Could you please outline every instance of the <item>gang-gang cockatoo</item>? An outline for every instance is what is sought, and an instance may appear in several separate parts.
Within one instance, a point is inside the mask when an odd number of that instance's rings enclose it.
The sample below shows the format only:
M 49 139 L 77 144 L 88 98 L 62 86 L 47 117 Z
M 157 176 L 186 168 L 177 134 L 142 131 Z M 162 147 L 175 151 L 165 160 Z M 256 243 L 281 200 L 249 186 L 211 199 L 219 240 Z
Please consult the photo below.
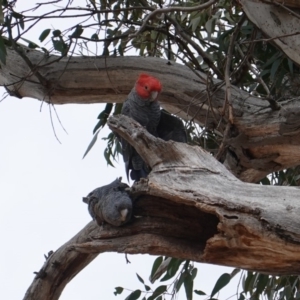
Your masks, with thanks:
M 99 226 L 101 226 L 106 223 L 116 226 L 120 226 L 125 224 L 130 221 L 132 214 L 132 201 L 127 191 L 128 185 L 121 182 L 121 176 L 111 183 L 107 185 L 98 188 L 89 193 L 87 197 L 83 197 L 83 202 L 88 203 L 88 210 L 92 218 L 96 221 Z
M 121 113 L 132 118 L 146 128 L 148 132 L 157 137 L 157 127 L 159 123 L 161 114 L 160 110 L 160 106 L 157 100 L 158 96 L 162 89 L 162 83 L 156 78 L 146 74 L 141 74 L 138 78 L 133 89 L 131 91 L 123 105 Z M 125 140 L 121 139 L 123 159 L 124 159 L 127 177 L 131 169 L 130 176 L 132 180 L 138 181 L 142 178 L 146 178 L 149 172 L 145 163 L 135 149 Z

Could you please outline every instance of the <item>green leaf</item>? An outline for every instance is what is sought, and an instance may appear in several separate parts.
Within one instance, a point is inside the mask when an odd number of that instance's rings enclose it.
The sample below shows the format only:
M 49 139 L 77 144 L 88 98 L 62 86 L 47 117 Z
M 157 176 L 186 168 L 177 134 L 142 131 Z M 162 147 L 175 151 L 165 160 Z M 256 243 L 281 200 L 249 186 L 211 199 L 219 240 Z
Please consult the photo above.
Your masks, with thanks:
M 162 286 L 157 287 L 153 293 L 149 298 L 148 296 L 148 300 L 153 300 L 157 297 L 162 294 L 167 290 L 167 286 L 166 285 L 162 285 Z
M 233 270 L 230 275 L 231 277 L 231 279 L 242 270 L 238 268 L 237 268 L 233 269 Z
M 0 58 L 1 64 L 2 62 L 5 66 L 6 62 L 6 55 L 7 57 L 6 47 L 4 42 L 4 38 L 3 40 L 2 36 L 0 36 Z
M 245 298 L 244 294 L 242 293 L 240 293 L 240 295 L 238 299 L 239 300 L 244 300 Z
M 144 285 L 144 286 L 146 290 L 146 291 L 150 291 L 151 289 L 148 285 Z
M 124 53 L 123 48 L 121 43 L 118 47 L 118 51 L 121 57 L 122 55 L 123 57 Z
M 197 268 L 194 268 L 191 272 L 192 279 L 194 280 L 197 275 Z
M 24 30 L 25 26 L 24 22 L 24 18 L 21 18 L 19 22 L 20 22 L 20 25 L 23 30 Z
M 112 155 L 111 150 L 110 148 L 105 148 L 104 153 L 104 157 L 106 160 L 108 165 L 112 166 L 113 168 L 114 166 L 112 162 L 111 163 L 110 156 Z
M 264 64 L 263 65 L 261 68 L 264 69 L 268 66 L 272 64 L 278 59 L 281 58 L 279 57 L 283 55 L 282 54 L 278 52 L 276 52 L 272 57 L 268 59 L 266 63 Z
M 116 296 L 117 294 L 121 294 L 123 292 L 124 288 L 122 287 L 115 287 L 114 295 Z
M 288 58 L 287 60 L 288 62 L 289 71 L 292 76 L 294 73 L 294 69 L 293 68 L 294 66 L 293 61 Z
M 97 34 L 95 32 L 91 37 L 92 40 L 97 40 L 95 41 L 99 40 L 99 38 Z
M 284 293 L 286 300 L 292 299 L 292 289 L 290 285 L 287 285 L 284 289 Z
M 57 50 L 59 52 L 63 55 L 64 55 L 67 49 L 67 45 L 66 44 L 60 36 L 60 39 L 59 40 L 55 39 L 52 36 L 52 42 L 55 50 Z
M 197 28 L 201 20 L 201 19 L 200 15 L 199 17 L 197 17 L 191 20 L 190 25 L 192 28 L 192 30 L 194 33 Z
M 16 12 L 12 12 L 12 16 L 17 19 L 22 19 L 23 17 L 23 15 L 21 14 Z
M 122 109 L 123 103 L 116 103 L 114 109 L 113 115 L 117 115 L 120 114 Z
M 254 276 L 253 272 L 248 271 L 248 274 L 245 281 L 244 288 L 244 292 L 250 292 L 253 288 L 253 280 L 255 276 Z
M 195 293 L 202 296 L 202 295 L 206 295 L 207 294 L 200 290 L 194 290 Z
M 216 19 L 212 18 L 208 20 L 205 25 L 205 28 L 208 34 L 208 38 L 210 41 L 211 37 L 211 34 L 214 32 L 215 28 L 215 20 Z
M 3 24 L 4 22 L 4 15 L 2 5 L 2 3 L 0 3 L 0 24 Z
M 264 290 L 267 284 L 269 279 L 269 275 L 259 274 L 256 286 L 256 290 L 255 293 L 257 296 L 261 294 Z
M 156 258 L 153 264 L 150 277 L 151 279 L 156 272 L 159 267 L 163 261 L 163 257 L 161 256 L 160 256 Z
M 61 36 L 61 31 L 59 30 L 54 30 L 52 33 L 54 37 L 58 37 Z
M 39 46 L 33 42 L 25 38 L 21 37 L 22 40 L 28 43 L 28 47 L 32 49 L 37 48 L 39 48 Z
M 100 119 L 101 119 L 106 117 L 107 118 L 111 112 L 113 107 L 113 104 L 111 103 L 107 103 L 104 110 L 99 114 L 97 118 Z
M 260 183 L 263 185 L 270 185 L 271 184 L 269 178 L 266 177 L 262 179 L 261 178 Z
M 193 284 L 194 282 L 192 276 L 189 274 L 188 273 L 184 280 L 184 284 L 186 295 L 187 300 L 192 300 L 193 296 Z
M 100 119 L 96 125 L 93 130 L 93 134 L 95 134 L 95 132 L 99 129 L 103 128 L 106 123 L 106 120 L 104 119 Z
M 125 298 L 125 300 L 135 300 L 139 298 L 141 294 L 141 290 L 135 290 L 135 291 L 130 294 L 130 295 Z
M 138 280 L 143 284 L 144 284 L 144 280 L 136 273 Z
M 93 130 L 93 134 L 100 128 L 104 127 L 107 122 L 107 118 L 108 118 L 111 112 L 113 105 L 112 103 L 107 103 L 104 110 L 98 115 L 97 119 L 99 119 L 99 122 L 98 122 Z
M 52 29 L 45 29 L 41 34 L 39 37 L 40 42 L 42 42 L 46 39 L 49 34 L 51 30 Z
M 275 61 L 272 65 L 270 73 L 270 79 L 273 80 L 278 69 L 281 64 L 282 60 L 283 59 L 279 59 Z
M 97 140 L 97 137 L 100 131 L 99 129 L 95 134 L 92 140 L 88 146 L 83 156 L 83 160 L 84 159 L 86 155 L 87 155 L 94 145 Z
M 173 277 L 177 272 L 180 266 L 183 261 L 184 260 L 180 259 L 172 258 L 168 266 L 168 267 L 167 271 L 165 275 L 160 281 L 165 281 Z
M 77 25 L 74 31 L 71 35 L 71 37 L 78 38 L 76 37 L 80 37 L 84 30 L 81 25 Z
M 226 273 L 225 273 L 221 275 L 217 281 L 211 293 L 210 299 L 211 298 L 217 293 L 230 282 L 231 278 L 230 274 Z
M 176 292 L 178 292 L 180 289 L 182 285 L 186 275 L 185 271 L 184 273 L 181 273 L 181 274 L 178 281 L 176 282 L 175 287 Z

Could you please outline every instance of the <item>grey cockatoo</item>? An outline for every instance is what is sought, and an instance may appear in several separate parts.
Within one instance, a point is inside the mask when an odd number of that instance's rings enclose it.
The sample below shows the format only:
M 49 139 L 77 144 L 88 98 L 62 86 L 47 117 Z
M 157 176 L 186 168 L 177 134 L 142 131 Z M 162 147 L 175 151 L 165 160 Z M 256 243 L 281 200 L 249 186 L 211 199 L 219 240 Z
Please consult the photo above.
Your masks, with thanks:
M 160 81 L 156 78 L 142 73 L 138 78 L 133 89 L 131 91 L 123 105 L 121 113 L 132 118 L 146 128 L 148 132 L 157 137 L 157 129 L 160 119 L 160 106 L 157 100 L 162 88 Z M 124 159 L 127 177 L 131 169 L 131 173 L 130 175 L 132 180 L 138 181 L 142 178 L 144 178 L 148 175 L 149 171 L 143 160 L 134 148 L 125 140 L 121 139 L 123 159 Z
M 92 217 L 100 227 L 105 222 L 115 226 L 120 226 L 126 223 L 131 219 L 132 211 L 132 201 L 125 189 L 129 186 L 126 184 L 121 182 L 121 176 L 111 183 L 107 185 L 98 188 L 89 193 L 88 196 L 83 198 L 83 202 L 87 203 L 89 212 Z

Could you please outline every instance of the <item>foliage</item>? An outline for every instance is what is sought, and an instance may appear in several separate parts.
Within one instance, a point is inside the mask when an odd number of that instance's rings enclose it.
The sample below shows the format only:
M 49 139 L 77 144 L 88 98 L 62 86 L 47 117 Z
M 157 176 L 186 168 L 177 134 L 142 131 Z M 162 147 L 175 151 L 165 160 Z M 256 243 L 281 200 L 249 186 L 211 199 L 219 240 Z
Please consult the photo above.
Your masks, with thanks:
M 219 277 L 210 293 L 205 292 L 194 288 L 194 280 L 197 274 L 197 269 L 192 262 L 171 258 L 164 258 L 160 256 L 155 259 L 149 281 L 153 284 L 158 279 L 165 283 L 155 288 L 155 289 L 145 283 L 144 279 L 137 274 L 138 281 L 144 285 L 144 290 L 139 289 L 132 291 L 124 300 L 141 298 L 142 300 L 163 299 L 175 299 L 183 286 L 187 300 L 203 295 L 205 300 L 220 299 L 220 293 L 223 288 L 228 285 L 233 277 L 240 273 L 240 269 L 235 269 L 230 273 L 224 273 Z M 240 283 L 236 290 L 236 294 L 231 296 L 239 300 L 243 300 L 247 299 L 256 300 L 264 298 L 268 300 L 296 300 L 300 298 L 300 276 L 277 276 L 262 274 L 256 272 L 242 271 L 240 278 Z M 116 287 L 115 295 L 122 294 L 125 288 L 121 287 Z M 168 283 L 164 282 L 172 281 Z

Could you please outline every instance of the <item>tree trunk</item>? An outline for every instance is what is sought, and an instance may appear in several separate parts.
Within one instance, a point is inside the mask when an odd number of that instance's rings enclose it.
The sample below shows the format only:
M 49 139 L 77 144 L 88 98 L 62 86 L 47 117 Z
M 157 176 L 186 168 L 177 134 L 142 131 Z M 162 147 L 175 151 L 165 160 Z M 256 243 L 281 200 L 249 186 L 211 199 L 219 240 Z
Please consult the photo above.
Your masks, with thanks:
M 208 153 L 199 147 L 170 141 L 166 142 L 151 135 L 137 123 L 124 116 L 110 118 L 109 123 L 110 128 L 131 143 L 152 169 L 149 178 L 133 185 L 131 192 L 134 199 L 134 216 L 140 216 L 124 227 L 114 227 L 107 225 L 101 228 L 94 222 L 89 223 L 83 230 L 49 257 L 27 292 L 24 300 L 42 299 L 49 300 L 58 299 L 64 287 L 74 276 L 100 253 L 110 251 L 133 254 L 142 253 L 167 256 L 264 272 L 268 274 L 300 274 L 300 252 L 299 189 L 295 187 L 266 186 L 244 183 L 237 179 Z

